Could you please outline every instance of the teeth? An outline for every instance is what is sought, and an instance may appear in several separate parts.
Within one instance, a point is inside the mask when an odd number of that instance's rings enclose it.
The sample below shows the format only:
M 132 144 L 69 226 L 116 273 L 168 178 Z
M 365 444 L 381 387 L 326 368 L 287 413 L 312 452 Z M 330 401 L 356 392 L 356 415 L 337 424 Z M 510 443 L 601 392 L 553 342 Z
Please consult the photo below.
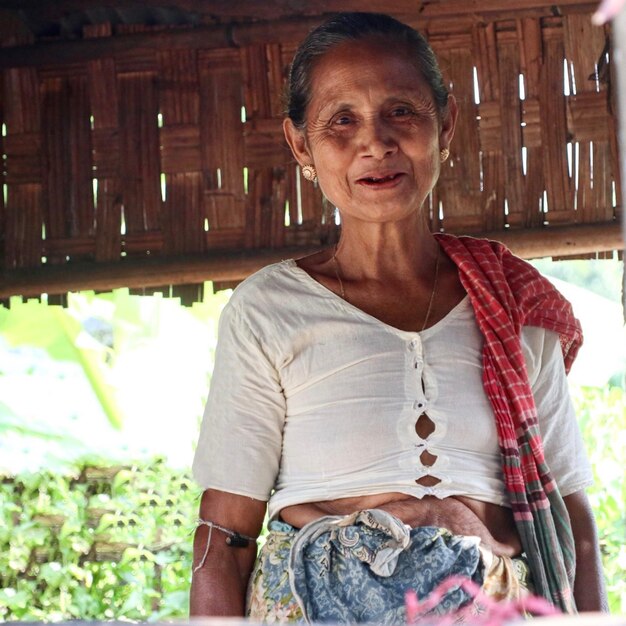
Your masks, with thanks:
M 369 177 L 365 180 L 367 180 L 371 182 L 380 182 L 390 180 L 396 177 L 394 176 L 396 175 L 390 175 L 383 178 L 379 178 Z

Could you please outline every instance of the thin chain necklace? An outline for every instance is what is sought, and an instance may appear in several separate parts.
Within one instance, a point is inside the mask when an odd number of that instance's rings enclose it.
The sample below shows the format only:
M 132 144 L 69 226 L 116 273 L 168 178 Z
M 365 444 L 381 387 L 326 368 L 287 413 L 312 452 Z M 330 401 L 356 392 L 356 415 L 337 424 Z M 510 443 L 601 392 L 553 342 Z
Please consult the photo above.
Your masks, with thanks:
M 428 306 L 423 324 L 419 332 L 424 331 L 427 325 L 435 298 L 438 280 L 439 267 L 440 261 L 440 251 L 441 249 L 439 245 L 437 247 L 437 253 L 432 291 L 431 292 Z
M 426 327 L 430 316 L 436 293 L 438 281 L 438 277 L 440 261 L 440 246 L 438 246 L 437 253 L 434 276 L 433 285 L 429 300 L 428 306 L 424 320 L 420 332 L 422 332 Z M 338 260 L 336 256 L 338 244 L 335 244 L 333 251 L 332 259 L 336 277 L 339 284 L 341 297 L 347 302 L 349 302 L 346 296 L 343 282 L 341 276 L 341 269 Z
M 335 244 L 332 257 L 333 265 L 336 277 L 339 284 L 341 298 L 348 301 L 346 297 L 343 282 L 341 278 L 341 273 L 339 263 L 336 257 L 337 250 L 338 244 Z

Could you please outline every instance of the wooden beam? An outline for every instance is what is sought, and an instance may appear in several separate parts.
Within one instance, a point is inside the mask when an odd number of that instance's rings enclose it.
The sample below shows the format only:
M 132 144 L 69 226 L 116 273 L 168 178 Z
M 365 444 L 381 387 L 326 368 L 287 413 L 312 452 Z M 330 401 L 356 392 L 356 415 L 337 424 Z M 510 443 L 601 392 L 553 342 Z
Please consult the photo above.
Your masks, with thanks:
M 423 28 L 432 20 L 453 19 L 461 17 L 494 18 L 499 16 L 510 19 L 534 12 L 556 15 L 570 11 L 593 13 L 596 3 L 588 0 L 566 0 L 556 3 L 549 0 L 517 0 L 514 5 L 508 0 L 364 0 L 318 0 L 303 4 L 301 9 L 294 9 L 294 0 L 277 0 L 273 2 L 218 0 L 179 0 L 178 4 L 182 9 L 231 20 L 229 24 L 172 29 L 74 41 L 66 40 L 0 48 L 0 69 L 74 62 L 82 62 L 118 55 L 133 49 L 194 48 L 205 49 L 235 47 L 257 43 L 278 43 L 300 40 L 329 13 L 350 10 L 383 11 L 399 16 L 414 17 Z M 85 3 L 80 0 L 65 0 L 48 9 L 48 19 L 59 19 L 71 11 L 86 11 Z M 94 2 L 92 6 L 130 7 L 138 5 L 134 0 L 117 0 L 113 2 Z M 0 5 L 34 11 L 38 3 L 5 2 Z M 251 17 L 258 21 L 250 23 L 232 23 L 232 19 Z M 162 6 L 162 0 L 152 0 L 150 4 Z M 37 18 L 41 19 L 39 12 L 44 8 L 37 6 Z
M 88 290 L 105 291 L 123 287 L 132 288 L 153 287 L 179 284 L 200 283 L 206 281 L 239 281 L 268 264 L 284 259 L 303 256 L 318 251 L 322 246 L 226 252 L 209 256 L 172 258 L 152 258 L 125 260 L 114 263 L 90 263 L 72 264 L 6 271 L 0 275 L 0 300 L 19 295 L 27 298 L 44 294 L 62 294 L 72 291 Z M 607 224 L 549 227 L 539 230 L 523 230 L 490 232 L 477 235 L 504 242 L 517 255 L 527 259 L 551 256 L 570 256 L 624 249 L 621 227 L 617 222 Z
M 63 40 L 26 45 L 0 48 L 0 69 L 91 61 L 107 57 L 115 57 L 137 49 L 155 50 L 183 48 L 188 49 L 209 49 L 238 47 L 255 43 L 269 43 L 281 41 L 299 41 L 315 26 L 321 22 L 322 17 L 302 17 L 249 24 L 208 26 L 189 28 L 181 28 L 69 41 Z
M 225 251 L 215 255 L 169 258 L 136 258 L 105 263 L 84 263 L 43 266 L 37 268 L 6 271 L 0 275 L 0 300 L 17 294 L 26 297 L 38 296 L 43 293 L 56 294 L 85 290 L 106 291 L 122 287 L 135 288 L 163 286 L 179 284 L 201 283 L 208 280 L 224 282 L 241 280 L 268 264 L 288 258 L 303 256 L 318 251 L 320 246 L 269 250 Z
M 346 11 L 364 11 L 400 14 L 422 14 L 426 17 L 459 16 L 470 14 L 505 13 L 510 16 L 514 12 L 534 10 L 549 10 L 552 15 L 572 7 L 589 6 L 595 9 L 597 3 L 586 0 L 372 0 L 309 0 L 305 3 L 292 0 L 273 0 L 261 3 L 256 0 L 177 0 L 169 5 L 184 12 L 209 16 L 213 18 L 235 17 L 271 20 L 288 15 L 308 15 Z M 84 13 L 94 9 L 105 9 L 120 11 L 139 7 L 158 9 L 168 5 L 161 0 L 56 0 L 49 1 L 34 0 L 0 0 L 0 8 L 36 15 L 39 20 L 55 21 L 74 13 Z
M 497 231 L 484 233 L 480 236 L 502 242 L 510 248 L 513 253 L 525 259 L 531 259 L 545 257 L 557 257 L 583 255 L 624 249 L 625 244 L 620 224 L 616 222 L 583 225 L 546 227 L 542 229 L 532 229 L 508 231 Z

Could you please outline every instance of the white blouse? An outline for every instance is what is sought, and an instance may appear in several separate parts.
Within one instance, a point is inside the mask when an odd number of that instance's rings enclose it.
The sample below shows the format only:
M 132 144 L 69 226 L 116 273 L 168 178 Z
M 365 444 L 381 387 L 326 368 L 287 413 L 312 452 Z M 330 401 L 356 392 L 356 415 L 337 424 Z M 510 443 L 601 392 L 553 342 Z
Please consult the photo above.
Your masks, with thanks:
M 420 333 L 393 328 L 353 306 L 310 277 L 292 259 L 266 267 L 243 282 L 233 294 L 220 319 L 215 367 L 193 466 L 194 475 L 200 486 L 269 501 L 269 517 L 276 517 L 283 507 L 300 503 L 398 491 L 415 497 L 460 495 L 507 506 L 494 414 L 482 386 L 482 338 L 467 296 L 440 322 Z M 535 327 L 524 327 L 522 341 L 529 377 L 538 409 L 546 459 L 563 496 L 591 485 L 592 475 L 571 403 L 557 334 Z M 414 425 L 424 412 L 434 424 L 434 431 L 424 440 L 417 435 Z M 424 486 L 415 481 L 431 475 L 434 486 Z

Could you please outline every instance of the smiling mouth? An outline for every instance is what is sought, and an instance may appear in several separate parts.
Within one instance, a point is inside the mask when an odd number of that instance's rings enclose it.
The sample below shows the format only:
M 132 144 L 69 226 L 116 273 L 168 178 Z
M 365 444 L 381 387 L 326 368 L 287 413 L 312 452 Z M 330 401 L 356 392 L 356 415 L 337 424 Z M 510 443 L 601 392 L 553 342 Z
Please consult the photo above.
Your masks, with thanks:
M 387 176 L 381 177 L 366 177 L 362 178 L 357 181 L 361 183 L 372 184 L 382 184 L 394 181 L 401 177 L 403 173 L 395 173 Z

